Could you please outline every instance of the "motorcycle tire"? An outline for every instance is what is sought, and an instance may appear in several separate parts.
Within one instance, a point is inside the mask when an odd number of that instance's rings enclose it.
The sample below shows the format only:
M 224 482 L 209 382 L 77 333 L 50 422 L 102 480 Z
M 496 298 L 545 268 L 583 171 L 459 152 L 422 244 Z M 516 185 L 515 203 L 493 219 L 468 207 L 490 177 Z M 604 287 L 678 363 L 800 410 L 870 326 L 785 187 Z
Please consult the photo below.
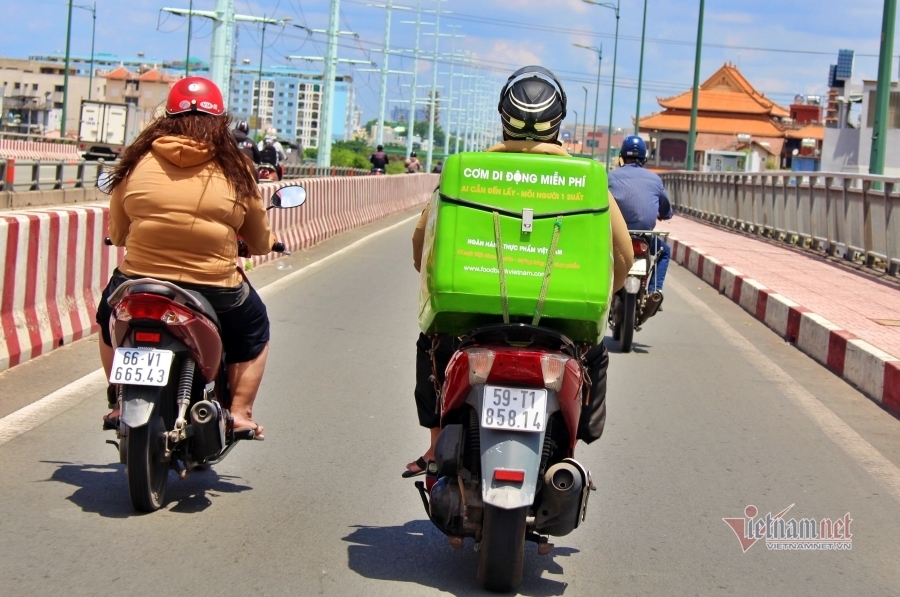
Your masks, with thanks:
M 496 592 L 509 592 L 515 590 L 522 581 L 524 559 L 527 507 L 508 510 L 485 504 L 484 509 L 478 576 L 479 584 L 486 590 Z
M 622 324 L 624 317 L 624 302 L 622 299 L 621 293 L 614 294 L 613 304 L 614 311 L 612 314 L 612 320 L 611 324 L 613 340 L 620 341 L 622 334 Z
M 621 328 L 620 349 L 622 353 L 631 353 L 633 346 L 633 340 L 635 329 L 637 314 L 637 294 L 626 294 L 624 301 L 624 313 L 621 322 Z
M 161 508 L 164 503 L 170 466 L 169 460 L 164 458 L 165 442 L 163 435 L 167 430 L 174 427 L 174 414 L 171 403 L 175 400 L 165 390 L 156 405 L 148 423 L 140 427 L 129 428 L 125 437 L 126 447 L 126 470 L 129 492 L 133 507 L 140 512 L 153 512 Z M 138 388 L 126 386 L 125 392 L 133 391 Z

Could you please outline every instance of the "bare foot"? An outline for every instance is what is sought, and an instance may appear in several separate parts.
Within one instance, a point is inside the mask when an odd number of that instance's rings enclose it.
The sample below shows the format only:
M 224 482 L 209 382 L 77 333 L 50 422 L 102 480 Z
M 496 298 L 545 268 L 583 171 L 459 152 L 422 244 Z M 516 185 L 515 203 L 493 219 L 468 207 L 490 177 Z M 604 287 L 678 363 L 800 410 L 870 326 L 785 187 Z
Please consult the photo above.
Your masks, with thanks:
M 264 426 L 258 424 L 251 419 L 236 413 L 231 412 L 234 424 L 234 430 L 236 431 L 250 429 L 254 431 L 255 438 L 260 440 L 264 439 Z

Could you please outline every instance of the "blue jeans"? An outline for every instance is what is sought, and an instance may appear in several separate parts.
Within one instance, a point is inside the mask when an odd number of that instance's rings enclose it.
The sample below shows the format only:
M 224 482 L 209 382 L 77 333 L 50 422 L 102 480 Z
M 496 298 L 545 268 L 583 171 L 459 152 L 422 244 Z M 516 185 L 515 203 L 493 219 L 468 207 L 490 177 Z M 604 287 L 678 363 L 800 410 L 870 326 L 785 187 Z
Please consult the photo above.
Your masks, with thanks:
M 669 245 L 659 237 L 655 236 L 650 240 L 651 252 L 655 254 L 662 250 L 656 263 L 656 269 L 653 277 L 649 280 L 648 287 L 648 292 L 652 293 L 657 290 L 662 291 L 663 285 L 666 275 L 671 255 L 671 250 Z

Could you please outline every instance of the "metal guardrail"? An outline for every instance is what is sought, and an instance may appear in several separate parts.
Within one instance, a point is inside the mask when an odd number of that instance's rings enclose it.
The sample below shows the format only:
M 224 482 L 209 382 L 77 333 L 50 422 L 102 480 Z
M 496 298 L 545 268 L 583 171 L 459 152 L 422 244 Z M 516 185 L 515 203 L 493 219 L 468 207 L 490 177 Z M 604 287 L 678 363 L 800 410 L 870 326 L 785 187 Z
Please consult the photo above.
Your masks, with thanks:
M 661 175 L 674 206 L 681 211 L 705 220 L 831 256 L 838 256 L 896 276 L 900 273 L 900 179 L 880 176 L 825 172 L 709 173 L 674 172 Z
M 0 158 L 0 191 L 23 192 L 92 187 L 96 185 L 96 181 L 102 164 L 98 162 L 86 162 L 82 160 L 22 160 L 10 158 Z

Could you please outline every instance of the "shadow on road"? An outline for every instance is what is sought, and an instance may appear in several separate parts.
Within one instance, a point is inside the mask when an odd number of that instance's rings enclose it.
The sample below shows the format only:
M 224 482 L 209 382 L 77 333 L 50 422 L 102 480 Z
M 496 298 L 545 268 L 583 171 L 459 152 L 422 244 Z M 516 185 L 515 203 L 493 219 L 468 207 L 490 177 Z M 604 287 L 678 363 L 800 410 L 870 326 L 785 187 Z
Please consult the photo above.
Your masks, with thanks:
M 41 461 L 58 467 L 47 481 L 62 482 L 77 488 L 67 499 L 85 511 L 112 518 L 125 518 L 142 514 L 133 510 L 129 496 L 124 465 L 118 463 L 100 464 L 80 464 L 52 461 Z M 192 513 L 201 512 L 213 504 L 210 498 L 222 493 L 238 493 L 253 489 L 249 486 L 237 484 L 229 481 L 235 477 L 219 476 L 212 468 L 204 471 L 194 471 L 183 482 L 170 472 L 164 508 L 177 513 Z
M 478 555 L 473 549 L 472 539 L 467 539 L 463 550 L 455 550 L 448 545 L 446 538 L 428 520 L 415 520 L 400 526 L 381 527 L 358 526 L 342 540 L 352 543 L 348 547 L 349 569 L 366 578 L 414 583 L 460 596 L 478 593 L 477 579 Z M 564 568 L 554 559 L 578 553 L 577 549 L 558 547 L 548 556 L 538 556 L 534 545 L 529 543 L 526 548 L 523 582 L 519 589 L 519 595 L 542 597 L 563 595 L 567 587 L 567 582 L 542 577 L 543 573 L 562 576 Z

